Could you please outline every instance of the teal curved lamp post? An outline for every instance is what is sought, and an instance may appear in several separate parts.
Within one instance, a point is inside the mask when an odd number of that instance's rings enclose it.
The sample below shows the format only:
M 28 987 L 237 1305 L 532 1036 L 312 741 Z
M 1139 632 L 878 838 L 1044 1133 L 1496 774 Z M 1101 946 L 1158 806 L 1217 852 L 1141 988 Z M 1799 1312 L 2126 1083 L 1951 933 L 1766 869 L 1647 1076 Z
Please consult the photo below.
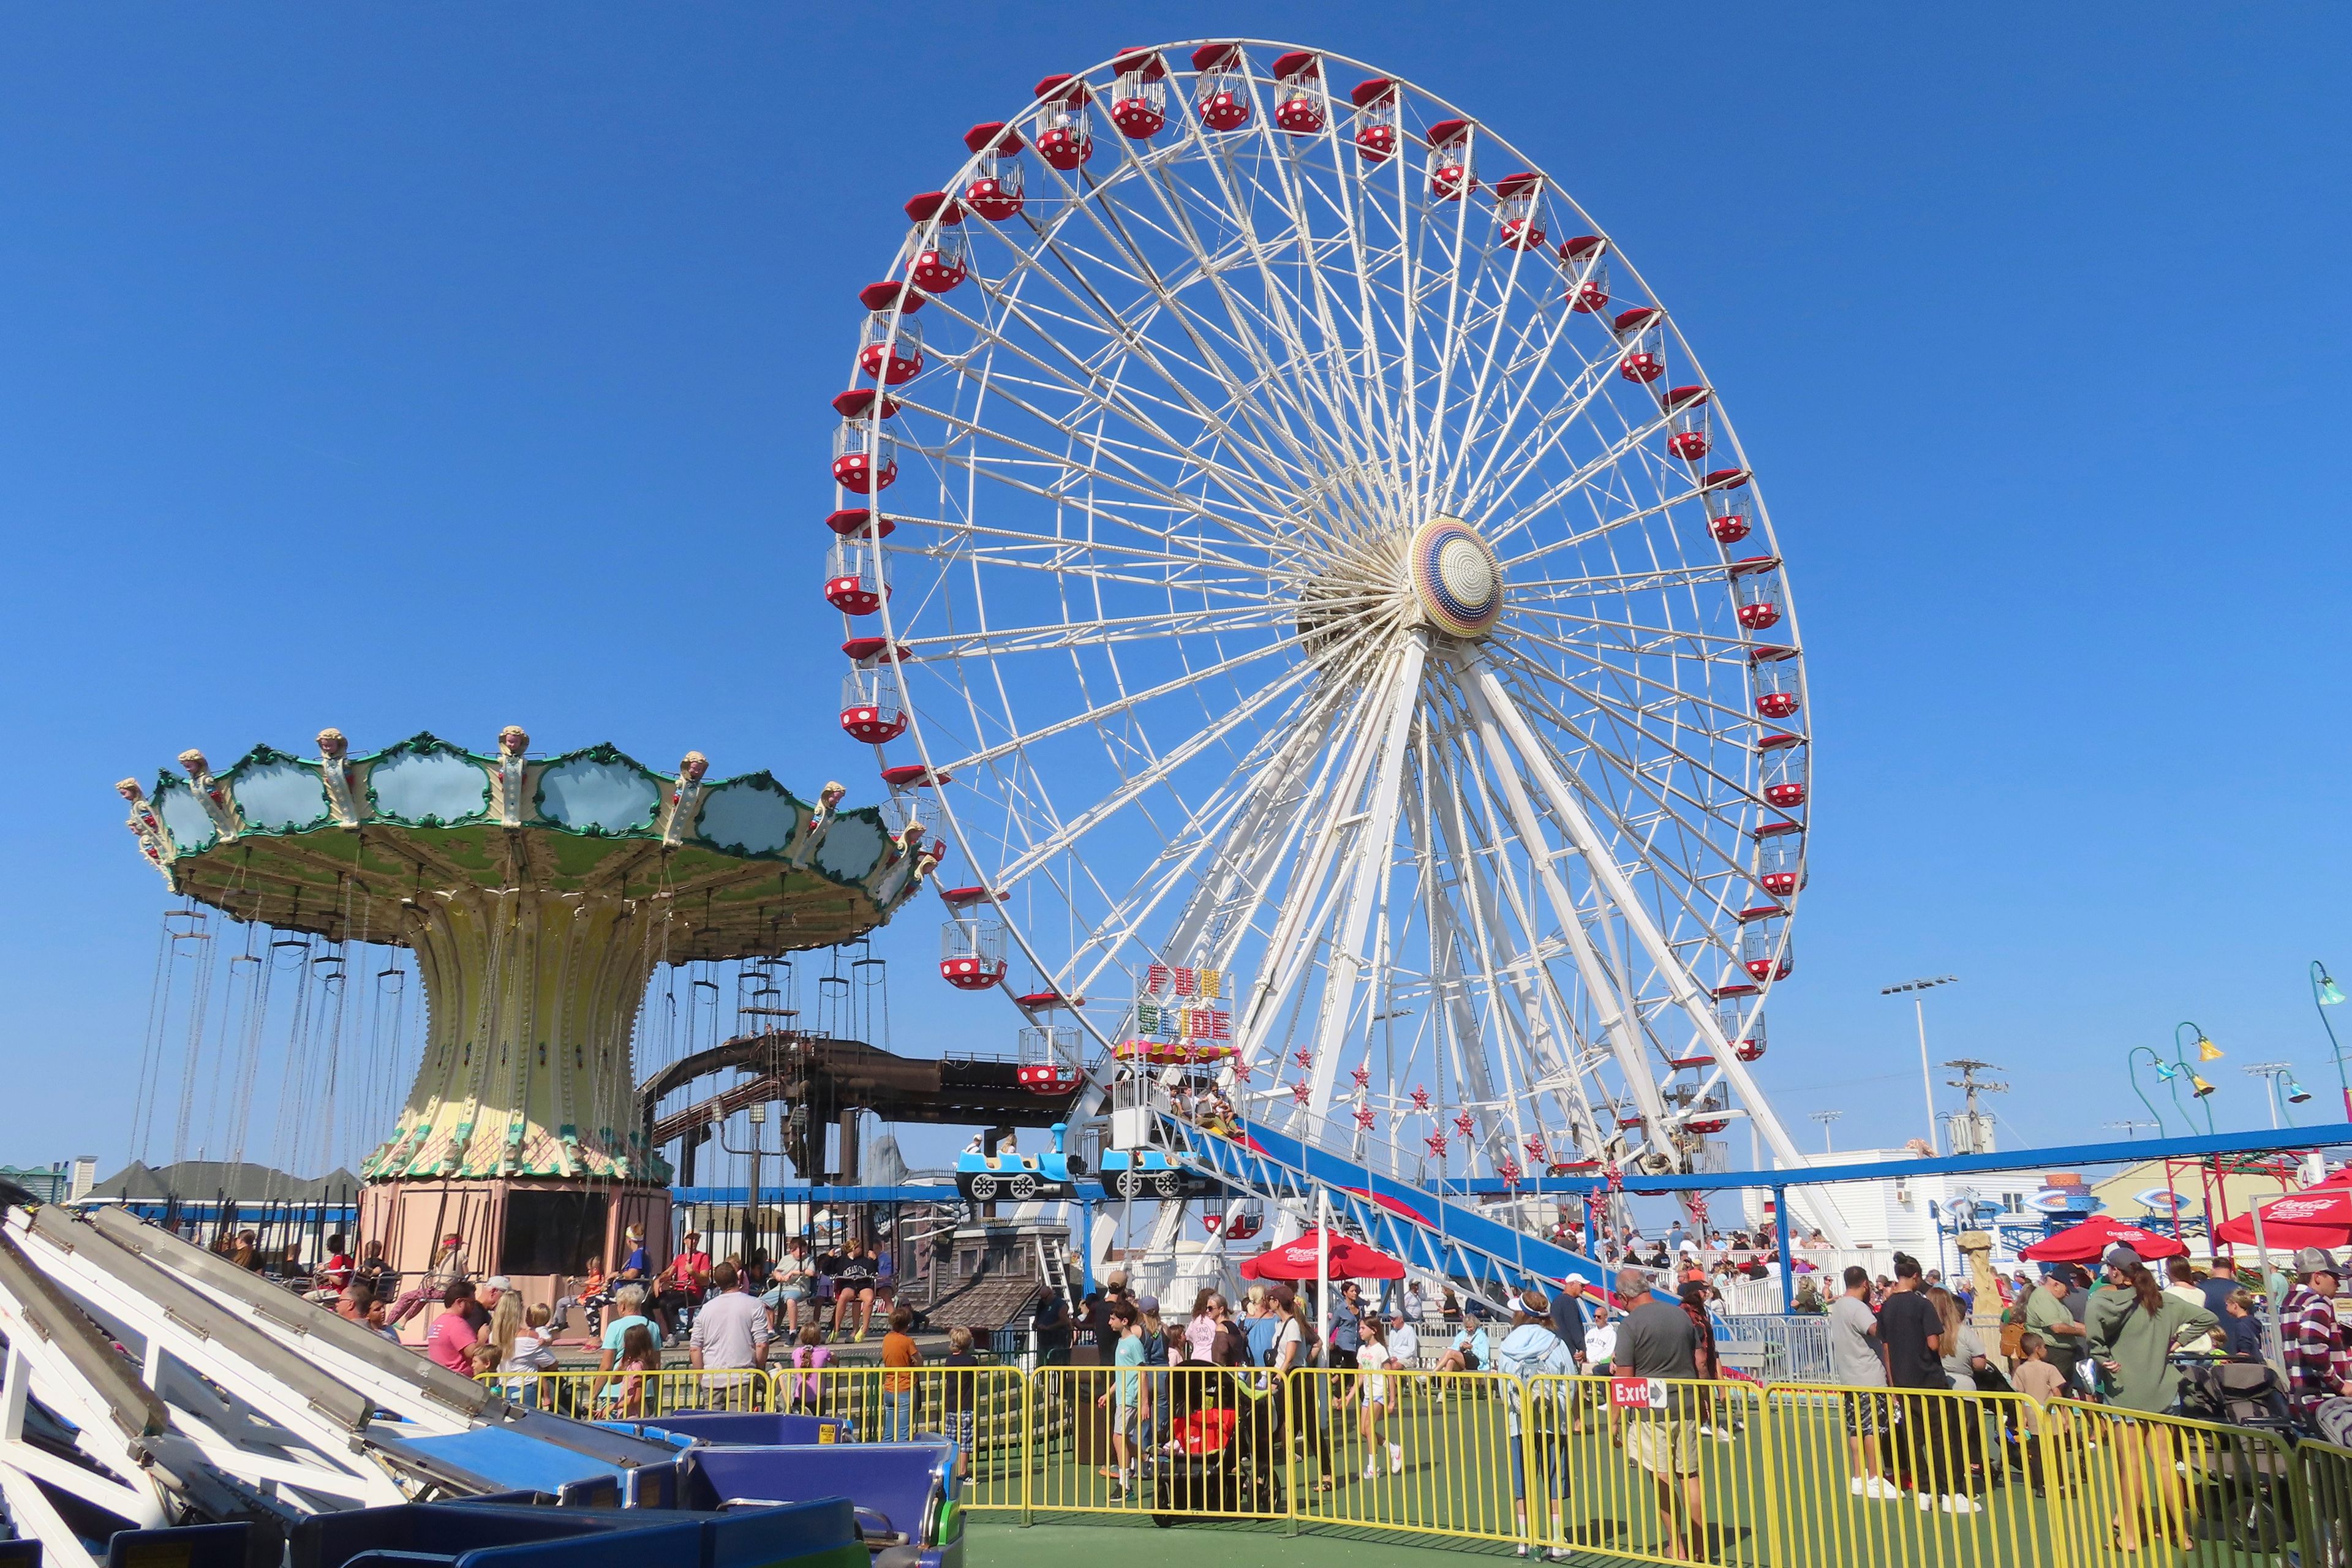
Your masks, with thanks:
M 2142 1089 L 2137 1077 L 2137 1058 L 2143 1053 L 2148 1057 L 2159 1081 L 2169 1084 L 2177 1075 L 2177 1070 L 2150 1047 L 2143 1046 L 2132 1047 L 2126 1057 L 2127 1072 L 2134 1093 L 2149 1111 L 2160 1139 L 2164 1135 L 2165 1126 L 2161 1113 Z M 2177 1090 L 2175 1090 L 2176 1108 L 2179 1109 Z
M 2309 965 L 2309 973 L 2315 1006 L 2331 1042 L 2331 1057 L 2338 1076 L 2346 1120 L 2352 1121 L 2352 1082 L 2347 1082 L 2342 1047 L 2334 1032 L 2327 1008 L 2346 1002 L 2347 994 L 2334 980 L 2322 962 L 2314 959 Z
M 2175 1068 L 2176 1079 L 2172 1084 L 2176 1104 L 2179 1100 L 2178 1076 L 2185 1075 L 2190 1085 L 2192 1098 L 2202 1105 L 2208 1121 L 2209 1134 L 2217 1131 L 2209 1100 L 2216 1087 L 2188 1064 L 2188 1053 L 2193 1047 L 2200 1065 L 2220 1059 L 2226 1054 L 2193 1022 L 2185 1021 L 2176 1026 L 2176 1055 L 2171 1066 Z M 2184 1033 L 2191 1038 L 2184 1044 Z M 2184 1121 L 2189 1120 L 2184 1109 Z

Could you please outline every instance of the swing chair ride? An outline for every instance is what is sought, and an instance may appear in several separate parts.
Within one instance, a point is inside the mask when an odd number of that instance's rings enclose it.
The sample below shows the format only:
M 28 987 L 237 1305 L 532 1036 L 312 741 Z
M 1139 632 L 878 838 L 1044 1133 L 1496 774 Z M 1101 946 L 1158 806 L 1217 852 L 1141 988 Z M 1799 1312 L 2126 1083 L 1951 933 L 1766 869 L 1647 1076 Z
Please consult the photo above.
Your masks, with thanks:
M 667 1257 L 670 1171 L 642 1124 L 632 1063 L 633 1036 L 649 977 L 660 965 L 776 955 L 854 940 L 881 924 L 920 887 L 940 853 L 914 823 L 889 830 L 875 808 L 844 809 L 838 784 L 806 804 L 765 773 L 712 782 L 700 753 L 688 753 L 675 776 L 654 773 L 608 745 L 537 759 L 522 729 L 509 726 L 487 755 L 424 734 L 369 754 L 353 754 L 339 731 L 321 731 L 315 759 L 259 747 L 218 774 L 193 750 L 149 792 L 131 779 L 120 784 L 140 848 L 187 906 L 175 913 L 185 930 L 217 910 L 279 945 L 316 942 L 341 981 L 343 952 L 372 943 L 409 950 L 425 995 L 426 1026 L 413 1086 L 391 1131 L 362 1163 L 361 1231 L 400 1272 L 420 1274 L 452 1252 L 471 1271 L 507 1274 L 551 1300 L 555 1282 L 590 1257 L 624 1257 L 631 1232 Z
M 1087 1091 L 1072 1122 L 1104 1112 L 1116 1085 L 1175 1068 L 1179 1093 L 1222 1095 L 1247 1120 L 1414 1182 L 1702 1170 L 1711 1138 L 1745 1121 L 1769 1158 L 1803 1163 L 1756 1079 L 1768 994 L 1795 969 L 1789 927 L 1805 880 L 1809 765 L 1802 649 L 1774 528 L 1717 390 L 1621 245 L 1502 135 L 1412 83 L 1332 55 L 1251 41 L 1131 49 L 1083 72 L 1046 76 L 1010 118 L 974 125 L 949 177 L 904 204 L 910 225 L 884 278 L 866 287 L 833 447 L 824 597 L 845 618 L 844 732 L 869 746 L 896 810 L 936 820 L 972 881 L 946 892 L 941 977 L 1014 1014 L 1025 1082 Z

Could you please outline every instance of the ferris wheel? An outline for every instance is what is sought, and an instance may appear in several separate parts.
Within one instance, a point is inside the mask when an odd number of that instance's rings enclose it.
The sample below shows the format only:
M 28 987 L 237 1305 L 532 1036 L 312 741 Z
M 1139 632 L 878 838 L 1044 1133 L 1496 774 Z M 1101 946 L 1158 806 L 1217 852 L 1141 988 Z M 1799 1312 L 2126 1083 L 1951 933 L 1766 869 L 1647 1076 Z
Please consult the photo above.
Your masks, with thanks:
M 1082 74 L 1047 76 L 1012 119 L 973 126 L 951 178 L 905 204 L 912 226 L 886 277 L 872 284 L 835 437 L 828 598 L 845 616 L 843 729 L 875 748 L 900 810 L 945 841 L 943 978 L 1013 1002 L 1038 1080 L 1066 1084 L 1119 1050 L 1215 1058 L 1248 1114 L 1336 1141 L 1384 1138 L 1452 1176 L 1611 1166 L 1654 1173 L 1703 1165 L 1707 1140 L 1747 1119 L 1784 1163 L 1800 1159 L 1749 1070 L 1765 1051 L 1764 997 L 1792 968 L 1789 920 L 1803 883 L 1809 769 L 1801 647 L 1773 532 L 1717 390 L 1617 241 L 1499 134 L 1415 86 L 1332 55 L 1252 41 L 1134 48 Z

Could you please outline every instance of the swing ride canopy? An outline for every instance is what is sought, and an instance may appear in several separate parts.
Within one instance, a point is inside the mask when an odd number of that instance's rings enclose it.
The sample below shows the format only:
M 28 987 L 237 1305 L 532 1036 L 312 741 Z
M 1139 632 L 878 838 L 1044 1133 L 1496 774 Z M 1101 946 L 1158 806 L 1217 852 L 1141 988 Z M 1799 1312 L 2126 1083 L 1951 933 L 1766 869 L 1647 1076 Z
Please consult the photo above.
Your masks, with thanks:
M 417 1079 L 393 1135 L 362 1164 L 365 1179 L 531 1177 L 667 1180 L 635 1114 L 630 1042 L 646 981 L 656 963 L 772 955 L 851 940 L 880 925 L 918 888 L 938 856 L 912 823 L 894 835 L 875 809 L 841 810 L 838 784 L 806 804 L 765 772 L 706 783 L 706 759 L 689 752 L 674 776 L 656 773 L 606 744 L 539 760 L 528 754 L 529 735 L 509 725 L 488 756 L 423 733 L 373 753 L 352 755 L 339 731 L 322 731 L 315 760 L 259 746 L 218 775 L 193 750 L 148 793 L 123 780 L 131 831 L 173 891 L 252 924 L 345 942 L 372 942 L 413 949 L 428 1001 L 428 1030 Z

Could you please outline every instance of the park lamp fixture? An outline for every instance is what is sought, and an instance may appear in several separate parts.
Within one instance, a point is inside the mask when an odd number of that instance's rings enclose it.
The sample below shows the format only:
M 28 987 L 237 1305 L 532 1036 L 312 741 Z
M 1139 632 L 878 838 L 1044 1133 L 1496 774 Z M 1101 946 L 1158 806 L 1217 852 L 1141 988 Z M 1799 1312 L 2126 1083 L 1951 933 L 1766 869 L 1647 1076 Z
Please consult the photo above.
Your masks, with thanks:
M 2192 1089 L 2192 1097 L 2201 1099 L 2213 1093 L 2215 1086 L 2193 1071 L 2189 1074 Z
M 2315 993 L 2318 1005 L 2323 1006 L 2338 1005 L 2347 1001 L 2347 994 L 2334 980 L 2322 963 L 2315 961 L 2312 966 Z
M 2179 1068 L 2172 1064 L 2159 1062 L 2155 1068 L 2156 1074 L 2160 1081 L 2170 1082 L 2179 1076 Z
M 2291 1104 L 2300 1104 L 2307 1102 L 2313 1098 L 2310 1092 L 2290 1075 L 2285 1079 L 2285 1100 Z

